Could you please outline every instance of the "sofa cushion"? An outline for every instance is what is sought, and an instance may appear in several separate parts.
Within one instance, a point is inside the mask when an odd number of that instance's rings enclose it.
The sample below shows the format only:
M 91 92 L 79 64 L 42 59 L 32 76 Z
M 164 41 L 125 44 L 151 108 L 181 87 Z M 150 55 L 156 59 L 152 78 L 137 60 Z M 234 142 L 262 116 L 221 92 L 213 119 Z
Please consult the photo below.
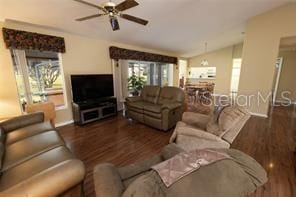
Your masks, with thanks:
M 156 113 L 161 113 L 162 109 L 161 105 L 155 104 L 144 102 L 143 105 L 144 111 L 148 111 Z
M 161 119 L 162 118 L 162 114 L 160 113 L 156 113 L 149 111 L 144 111 L 144 115 L 147 116 L 153 117 L 154 118 Z
M 10 145 L 6 146 L 5 151 L 4 161 L 2 171 L 8 170 L 9 169 L 44 152 L 45 152 L 59 146 L 64 145 L 64 142 L 56 131 L 49 131 L 33 136 L 29 137 L 17 142 Z
M 6 135 L 6 145 L 9 145 L 18 141 L 37 134 L 41 133 L 45 131 L 54 130 L 54 129 L 51 123 L 49 122 L 43 122 L 41 123 L 35 124 L 18 129 L 10 132 Z
M 129 102 L 127 103 L 128 107 L 135 108 L 141 110 L 143 110 L 143 102 L 142 101 L 138 101 L 136 102 Z
M 160 89 L 162 89 L 158 86 L 146 86 L 142 89 L 141 94 L 141 96 L 143 100 L 143 101 L 153 103 L 157 103 L 158 97 L 159 97 Z
M 183 90 L 179 88 L 175 87 L 163 87 L 160 92 L 159 98 L 158 101 L 159 104 L 164 104 L 169 103 L 178 102 L 182 103 L 184 101 L 185 95 Z
M 3 174 L 0 181 L 0 196 L 5 196 L 12 193 L 16 196 L 22 196 L 25 191 L 28 196 L 55 196 L 76 185 L 83 179 L 84 175 L 84 169 L 83 165 L 81 161 L 75 159 L 71 152 L 65 147 L 61 146 L 53 149 L 41 154 L 6 171 Z

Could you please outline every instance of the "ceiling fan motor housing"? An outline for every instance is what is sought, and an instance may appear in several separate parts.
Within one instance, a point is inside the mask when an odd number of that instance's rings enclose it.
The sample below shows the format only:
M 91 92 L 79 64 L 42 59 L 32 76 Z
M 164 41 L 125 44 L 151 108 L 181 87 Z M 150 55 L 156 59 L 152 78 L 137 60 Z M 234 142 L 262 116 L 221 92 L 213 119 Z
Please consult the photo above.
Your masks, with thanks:
M 115 5 L 116 7 L 115 3 L 111 2 L 107 2 L 104 6 L 105 9 L 110 13 L 110 12 L 114 12 L 115 10 Z

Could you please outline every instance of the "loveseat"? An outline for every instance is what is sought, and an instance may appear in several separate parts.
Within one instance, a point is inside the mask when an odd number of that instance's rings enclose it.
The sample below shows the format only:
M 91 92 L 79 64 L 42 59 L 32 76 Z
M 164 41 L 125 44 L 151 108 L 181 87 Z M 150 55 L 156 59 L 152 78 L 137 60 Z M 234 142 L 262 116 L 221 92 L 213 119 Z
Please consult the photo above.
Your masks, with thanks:
M 83 163 L 74 156 L 66 146 L 62 138 L 49 121 L 44 123 L 44 115 L 41 111 L 27 115 L 20 116 L 0 123 L 0 132 L 1 136 L 0 143 L 1 166 L 0 189 L 0 196 L 76 196 L 82 196 L 82 185 L 85 174 L 85 168 Z
M 97 197 L 164 197 L 168 196 L 173 197 L 179 197 L 183 196 L 190 197 L 194 197 L 198 196 L 205 197 L 229 197 L 246 196 L 267 182 L 267 175 L 264 169 L 254 159 L 238 150 L 230 149 L 220 149 L 218 150 L 229 155 L 232 159 L 222 160 L 203 167 L 185 176 L 169 187 L 166 187 L 155 170 L 151 170 L 151 167 L 173 157 L 177 154 L 185 151 L 174 144 L 170 144 L 165 147 L 160 154 L 152 156 L 152 157 L 140 162 L 122 167 L 116 167 L 112 164 L 108 163 L 97 165 L 94 169 L 94 184 Z
M 136 120 L 149 126 L 162 130 L 166 131 L 170 129 L 175 126 L 178 121 L 181 120 L 182 114 L 184 110 L 184 105 L 185 95 L 182 89 L 175 87 L 145 86 L 142 90 L 140 96 L 126 98 L 125 104 L 127 116 L 132 119 Z
M 250 117 L 250 113 L 243 107 L 238 106 L 234 105 L 230 105 L 215 111 L 209 115 L 207 115 L 191 112 L 186 112 L 183 114 L 182 121 L 178 122 L 176 127 L 170 139 L 170 143 L 175 143 L 184 149 L 187 150 L 209 148 L 229 148 L 231 144 L 244 126 Z

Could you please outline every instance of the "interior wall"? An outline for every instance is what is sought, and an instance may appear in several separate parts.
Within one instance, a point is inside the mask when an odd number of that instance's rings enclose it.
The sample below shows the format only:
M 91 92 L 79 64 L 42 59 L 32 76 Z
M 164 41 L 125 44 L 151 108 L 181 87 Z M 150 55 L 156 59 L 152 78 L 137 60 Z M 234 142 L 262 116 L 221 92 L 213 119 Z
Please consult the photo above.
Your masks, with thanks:
M 248 21 L 246 29 L 246 35 L 244 43 L 242 60 L 243 58 L 239 89 L 239 95 L 244 95 L 248 96 L 250 104 L 248 106 L 249 111 L 263 116 L 267 116 L 268 112 L 270 96 L 267 101 L 264 101 L 267 96 L 271 94 L 273 80 L 275 69 L 275 63 L 278 55 L 280 40 L 283 37 L 296 36 L 296 27 L 294 19 L 296 18 L 296 3 L 290 3 L 286 5 L 257 16 Z M 263 97 L 257 97 L 259 91 Z
M 7 21 L 1 26 L 33 32 L 64 37 L 66 46 L 66 53 L 62 54 L 62 63 L 64 74 L 67 99 L 67 108 L 57 111 L 56 124 L 64 123 L 72 120 L 71 99 L 70 76 L 72 74 L 112 74 L 111 60 L 109 57 L 109 46 L 114 45 L 120 47 L 148 52 L 157 53 L 165 55 L 174 55 L 176 54 L 171 54 L 161 51 L 133 46 L 104 40 L 100 40 L 64 32 L 56 31 L 42 27 L 15 22 Z M 14 115 L 18 115 L 21 113 L 19 104 L 14 75 L 12 68 L 12 64 L 9 50 L 4 47 L 3 39 L 0 36 L 0 58 L 1 64 L 0 81 L 0 89 L 1 101 L 4 99 L 9 100 L 10 106 L 5 108 L 10 110 L 0 110 L 0 117 Z M 174 75 L 178 75 L 177 71 Z
M 13 116 L 21 114 L 20 105 L 17 99 L 14 98 L 18 98 L 18 94 L 15 80 L 10 51 L 5 48 L 3 41 L 3 36 L 1 32 L 0 34 L 0 118 L 6 118 L 13 117 Z M 0 30 L 4 26 L 4 22 L 0 22 Z
M 294 102 L 296 102 L 296 87 L 295 83 L 296 65 L 296 51 L 281 51 L 283 52 L 279 52 L 279 56 L 277 57 L 281 57 L 283 58 L 283 62 L 281 72 L 278 88 L 277 95 L 277 101 L 287 101 L 280 95 L 283 93 L 287 91 L 291 93 L 292 94 L 285 94 L 284 96 L 288 98 Z
M 204 59 L 207 59 L 209 63 L 209 67 L 216 67 L 216 78 L 214 79 L 191 79 L 189 80 L 193 82 L 203 81 L 207 81 L 215 83 L 215 88 L 214 90 L 215 94 L 222 94 L 229 95 L 230 91 L 230 89 L 232 70 L 233 58 L 241 58 L 242 55 L 243 43 L 241 43 L 236 45 L 228 47 L 204 54 L 189 58 L 189 72 L 191 67 L 202 67 L 200 62 Z

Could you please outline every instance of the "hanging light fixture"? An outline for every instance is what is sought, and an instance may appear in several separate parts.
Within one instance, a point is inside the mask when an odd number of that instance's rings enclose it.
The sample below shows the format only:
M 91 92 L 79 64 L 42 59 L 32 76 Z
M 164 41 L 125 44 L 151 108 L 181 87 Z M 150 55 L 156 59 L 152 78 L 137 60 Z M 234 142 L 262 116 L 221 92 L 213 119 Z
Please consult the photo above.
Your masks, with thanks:
M 201 66 L 209 66 L 209 63 L 207 59 L 203 59 L 201 62 Z M 207 52 L 207 41 L 205 44 L 205 55 Z

